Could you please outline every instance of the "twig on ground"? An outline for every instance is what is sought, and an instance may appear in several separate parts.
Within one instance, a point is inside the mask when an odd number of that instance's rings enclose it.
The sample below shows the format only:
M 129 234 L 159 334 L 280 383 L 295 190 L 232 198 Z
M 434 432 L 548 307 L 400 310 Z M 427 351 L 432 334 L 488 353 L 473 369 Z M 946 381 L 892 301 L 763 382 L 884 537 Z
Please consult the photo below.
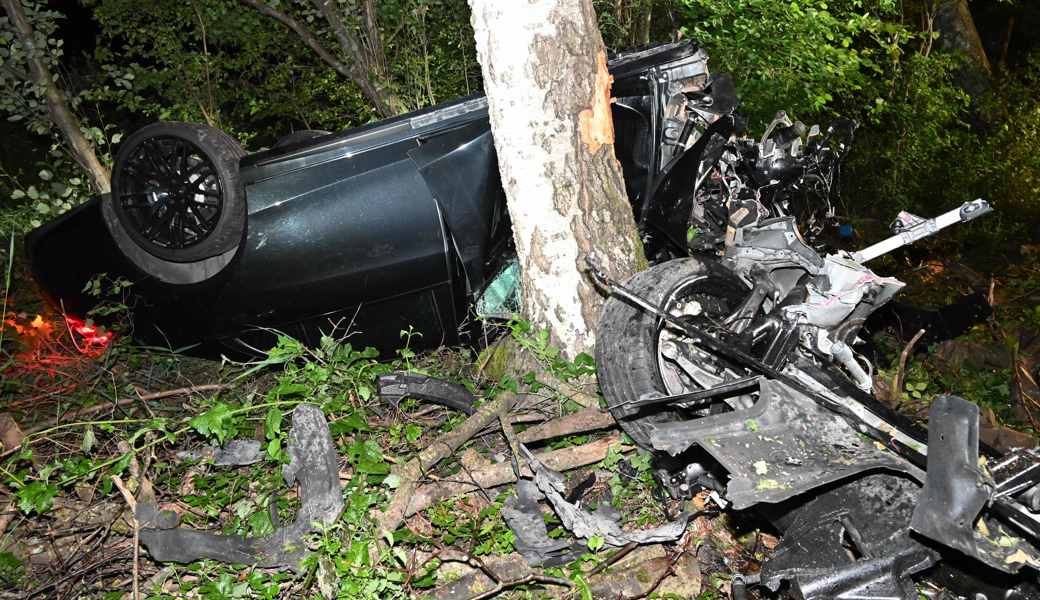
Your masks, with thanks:
M 419 487 L 412 492 L 403 517 L 410 516 L 425 509 L 443 499 L 472 492 L 484 488 L 489 488 L 510 483 L 516 480 L 511 463 L 504 463 L 471 470 L 468 474 L 471 480 L 443 480 Z M 536 454 L 538 460 L 553 470 L 563 471 L 599 462 L 605 458 L 610 447 L 621 443 L 620 435 L 615 433 L 587 444 Z M 522 475 L 533 475 L 525 465 L 521 470 Z
M 468 600 L 486 600 L 512 588 L 530 583 L 542 583 L 572 588 L 574 583 L 565 579 L 529 573 L 525 576 L 507 580 L 503 580 L 479 558 L 467 555 L 464 562 L 481 571 L 496 585 L 491 589 L 473 596 Z
M 433 442 L 416 456 L 402 466 L 396 467 L 391 471 L 391 476 L 398 479 L 398 486 L 386 510 L 373 515 L 380 526 L 380 539 L 385 538 L 402 524 L 412 504 L 420 479 L 438 462 L 451 454 L 464 443 L 508 411 L 517 397 L 512 392 L 503 392 L 494 401 L 487 403 L 460 425 Z
M 132 397 L 119 399 L 111 403 L 103 403 L 66 413 L 58 417 L 32 427 L 26 431 L 26 435 L 37 433 L 54 426 L 64 420 L 86 416 L 112 408 L 140 402 L 145 402 L 192 394 L 222 390 L 232 387 L 228 384 L 207 384 L 203 385 L 192 386 L 148 394 L 138 394 Z
M 582 390 L 576 385 L 558 378 L 547 372 L 543 375 L 549 380 L 542 383 L 553 389 L 587 409 L 596 408 L 599 406 L 599 397 L 595 394 L 591 394 Z
M 898 407 L 901 402 L 901 396 L 904 384 L 906 364 L 910 354 L 914 346 L 925 333 L 926 329 L 920 329 L 906 345 L 901 353 L 897 369 L 892 382 L 892 387 L 890 391 L 890 399 L 892 407 Z
M 139 536 L 140 528 L 139 523 L 136 517 L 136 508 L 137 504 L 133 495 L 127 488 L 120 477 L 114 474 L 111 478 L 113 483 L 123 497 L 130 511 L 129 520 L 133 528 L 133 559 L 132 582 L 132 596 L 133 600 L 140 600 L 140 595 L 139 578 L 140 574 L 139 553 Z

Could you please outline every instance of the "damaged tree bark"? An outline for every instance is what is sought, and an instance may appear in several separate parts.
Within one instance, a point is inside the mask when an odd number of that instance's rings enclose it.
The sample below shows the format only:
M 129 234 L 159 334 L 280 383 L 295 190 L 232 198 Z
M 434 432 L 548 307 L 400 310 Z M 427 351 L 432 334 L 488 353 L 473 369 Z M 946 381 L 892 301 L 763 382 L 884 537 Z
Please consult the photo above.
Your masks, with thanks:
M 613 276 L 624 280 L 646 264 L 619 166 L 614 154 L 614 135 L 610 102 L 610 82 L 605 53 L 591 0 L 530 0 L 523 2 L 469 0 L 478 54 L 488 98 L 490 118 L 518 256 L 521 264 L 524 314 L 536 327 L 545 329 L 569 358 L 594 346 L 594 328 L 603 299 L 583 274 L 586 257 L 592 257 Z

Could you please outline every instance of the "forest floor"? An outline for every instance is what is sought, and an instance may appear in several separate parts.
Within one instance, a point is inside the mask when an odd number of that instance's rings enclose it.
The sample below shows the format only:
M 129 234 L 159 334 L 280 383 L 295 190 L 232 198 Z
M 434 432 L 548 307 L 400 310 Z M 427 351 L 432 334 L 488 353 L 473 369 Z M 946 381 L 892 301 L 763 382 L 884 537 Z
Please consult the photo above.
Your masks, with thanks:
M 390 358 L 351 346 L 349 336 L 330 337 L 318 348 L 306 348 L 286 337 L 262 359 L 247 363 L 198 359 L 169 349 L 139 347 L 117 333 L 108 340 L 90 324 L 68 323 L 38 298 L 22 265 L 15 265 L 0 343 L 7 352 L 0 392 L 0 598 L 133 598 L 134 589 L 147 598 L 394 598 L 427 594 L 430 598 L 547 597 L 727 597 L 733 574 L 754 572 L 778 541 L 773 529 L 752 514 L 698 514 L 679 541 L 617 550 L 592 537 L 568 564 L 533 570 L 519 554 L 500 511 L 513 489 L 510 447 L 503 426 L 567 476 L 567 487 L 588 506 L 604 501 L 620 512 L 623 529 L 636 531 L 711 505 L 704 493 L 685 503 L 669 499 L 653 481 L 654 462 L 618 431 L 603 409 L 589 361 L 568 362 L 520 322 L 504 327 L 503 336 L 530 367 L 505 369 L 500 353 L 459 348 L 417 354 L 410 349 L 413 333 L 402 332 L 403 348 Z M 1034 433 L 1035 362 L 1040 316 L 1040 268 L 1025 264 L 992 280 L 954 264 L 922 263 L 900 275 L 922 293 L 914 301 L 940 307 L 970 288 L 986 290 L 995 314 L 956 338 L 910 354 L 903 369 L 898 358 L 907 341 L 890 332 L 875 339 L 883 353 L 878 380 L 903 385 L 879 385 L 881 395 L 900 410 L 922 420 L 934 395 L 951 390 L 981 405 L 988 437 L 999 445 L 1029 443 Z M 177 515 L 182 526 L 250 537 L 268 536 L 297 513 L 302 494 L 283 479 L 294 408 L 304 402 L 319 406 L 328 421 L 346 506 L 340 518 L 305 537 L 310 554 L 294 571 L 200 560 L 186 565 L 157 563 L 138 542 L 140 529 L 133 507 L 154 492 L 154 504 Z M 463 384 L 482 401 L 475 416 L 411 399 L 394 406 L 380 401 L 374 377 L 396 370 L 416 371 Z M 215 466 L 211 451 L 233 439 L 261 440 L 263 459 L 248 466 Z M 557 516 L 544 511 L 550 538 L 569 538 Z

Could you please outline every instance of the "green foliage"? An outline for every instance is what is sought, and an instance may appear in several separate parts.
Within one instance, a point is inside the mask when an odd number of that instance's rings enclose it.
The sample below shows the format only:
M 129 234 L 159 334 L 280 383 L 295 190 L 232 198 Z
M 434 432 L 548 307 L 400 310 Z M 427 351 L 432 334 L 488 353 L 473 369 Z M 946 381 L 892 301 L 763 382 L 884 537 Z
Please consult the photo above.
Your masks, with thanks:
M 30 76 L 29 60 L 39 60 L 55 73 L 60 73 L 60 61 L 64 53 L 64 40 L 58 36 L 58 28 L 64 17 L 60 12 L 48 9 L 44 2 L 22 3 L 26 18 L 34 30 L 31 44 L 24 44 L 20 41 L 13 24 L 7 16 L 0 16 L 0 115 L 5 115 L 8 121 L 23 123 L 28 131 L 44 136 L 57 127 L 50 118 L 45 97 L 45 88 L 35 85 Z M 74 96 L 68 99 L 74 107 L 78 99 Z
M 703 46 L 709 54 L 713 73 L 726 72 L 734 76 L 744 113 L 749 116 L 752 127 L 763 127 L 777 110 L 785 110 L 794 115 L 816 114 L 832 107 L 836 98 L 860 95 L 870 89 L 887 64 L 898 58 L 912 33 L 901 24 L 884 20 L 896 9 L 892 0 L 832 2 L 821 0 L 797 0 L 786 2 L 771 0 L 681 0 L 685 19 L 683 32 Z
M 0 553 L 0 582 L 10 589 L 16 589 L 24 575 L 24 568 L 19 558 L 10 552 L 4 551 Z
M 233 418 L 233 413 L 230 406 L 222 402 L 218 402 L 212 408 L 190 420 L 190 425 L 201 435 L 208 438 L 214 438 L 218 443 L 222 444 L 228 439 L 232 438 L 237 430 Z

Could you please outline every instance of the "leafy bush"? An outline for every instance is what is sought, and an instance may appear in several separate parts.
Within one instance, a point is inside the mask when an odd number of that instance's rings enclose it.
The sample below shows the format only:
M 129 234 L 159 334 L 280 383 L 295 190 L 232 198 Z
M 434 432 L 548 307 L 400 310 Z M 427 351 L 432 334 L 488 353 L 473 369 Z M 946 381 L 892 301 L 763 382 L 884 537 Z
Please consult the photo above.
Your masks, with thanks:
M 749 116 L 752 126 L 764 126 L 777 110 L 784 109 L 795 115 L 816 114 L 831 108 L 836 98 L 846 98 L 863 94 L 874 86 L 887 65 L 898 58 L 912 33 L 900 23 L 884 20 L 896 10 L 891 0 L 881 0 L 866 8 L 860 1 L 831 3 L 821 0 L 795 0 L 787 3 L 770 0 L 681 0 L 685 19 L 684 34 L 695 40 L 710 53 L 712 72 L 725 72 L 734 74 L 742 104 L 742 112 Z

